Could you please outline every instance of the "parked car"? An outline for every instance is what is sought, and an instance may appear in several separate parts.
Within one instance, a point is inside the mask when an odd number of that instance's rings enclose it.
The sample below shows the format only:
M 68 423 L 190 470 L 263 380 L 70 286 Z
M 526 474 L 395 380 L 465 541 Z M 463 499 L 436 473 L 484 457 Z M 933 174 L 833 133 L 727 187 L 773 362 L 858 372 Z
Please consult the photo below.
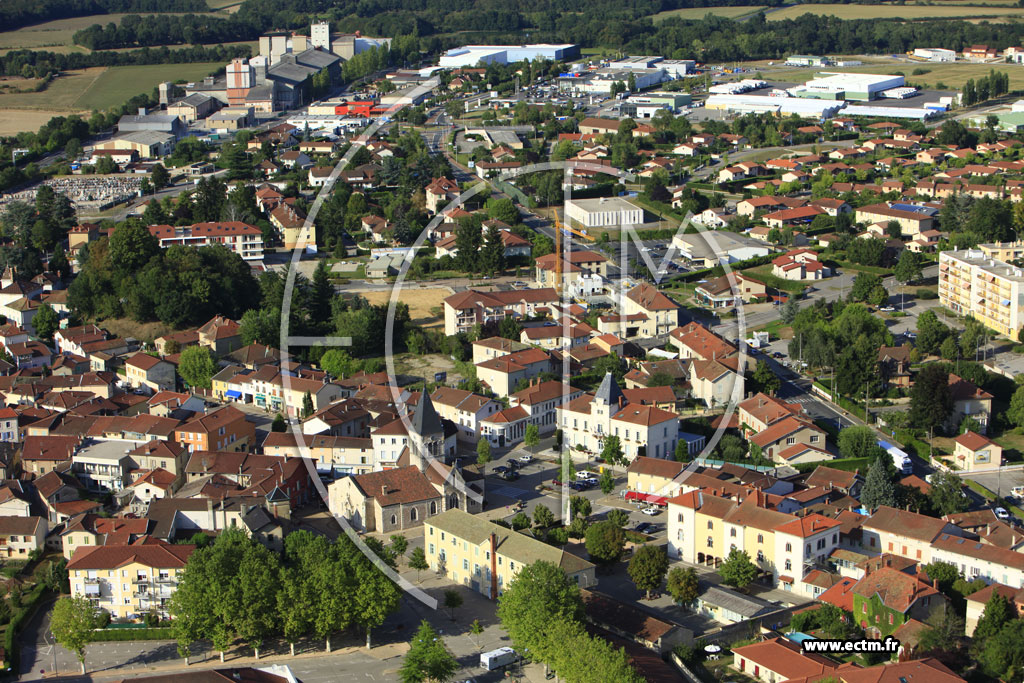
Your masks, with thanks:
M 1007 520 L 1011 517 L 1009 513 L 1004 507 L 996 507 L 993 511 L 997 518 L 1003 520 Z
M 524 464 L 528 464 L 533 461 L 533 457 L 528 454 L 521 456 L 517 459 L 519 463 Z
M 646 533 L 652 526 L 649 522 L 641 522 L 634 527 L 634 531 L 638 533 Z
M 495 467 L 493 471 L 494 473 L 499 474 L 503 474 L 509 471 L 509 467 L 502 465 L 498 465 L 500 466 Z
M 596 480 L 598 479 L 597 475 L 592 472 L 588 471 L 577 471 L 576 474 L 576 478 L 580 480 Z
M 653 507 L 648 507 L 642 510 L 643 515 L 654 516 L 659 515 L 661 511 L 660 508 L 651 506 Z
M 510 470 L 502 474 L 502 477 L 507 481 L 513 481 L 517 480 L 520 476 L 516 470 Z
M 885 307 L 880 307 L 878 310 L 882 312 L 894 312 L 895 308 L 892 306 L 883 306 Z

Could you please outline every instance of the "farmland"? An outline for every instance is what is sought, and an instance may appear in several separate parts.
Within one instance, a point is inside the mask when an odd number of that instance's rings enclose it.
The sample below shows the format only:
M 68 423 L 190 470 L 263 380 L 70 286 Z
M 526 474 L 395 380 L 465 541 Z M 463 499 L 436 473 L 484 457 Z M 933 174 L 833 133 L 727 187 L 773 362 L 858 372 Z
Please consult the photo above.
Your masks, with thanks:
M 801 4 L 787 7 L 781 10 L 766 14 L 769 21 L 778 20 L 793 19 L 805 14 L 830 15 L 846 20 L 857 19 L 871 19 L 881 17 L 911 19 L 942 18 L 1015 17 L 1024 16 L 1024 9 L 1015 7 L 989 6 L 946 5 L 896 5 L 892 4 L 878 5 L 852 4 Z M 737 10 L 742 8 L 727 8 Z
M 736 18 L 750 14 L 765 8 L 761 6 L 723 6 L 721 7 L 708 7 L 686 8 L 659 12 L 651 17 L 655 23 L 671 17 L 675 17 L 686 20 L 699 20 L 710 14 L 718 17 L 729 18 Z
M 196 63 L 198 64 L 103 67 L 67 72 L 52 81 L 46 90 L 36 93 L 0 93 L 0 132 L 10 133 L 37 128 L 51 116 L 105 109 L 119 105 L 134 96 L 148 91 L 161 81 L 183 79 L 196 80 L 222 66 L 216 63 Z M 7 82 L 16 87 L 33 82 L 19 80 Z M 20 123 L 36 123 L 24 127 Z M 47 117 L 40 117 L 43 111 Z
M 6 32 L 0 33 L 0 54 L 19 49 L 34 49 L 51 51 L 59 53 L 90 52 L 87 48 L 72 44 L 72 39 L 75 32 L 95 24 L 106 25 L 110 23 L 119 24 L 127 14 L 118 14 L 95 15 L 57 20 Z

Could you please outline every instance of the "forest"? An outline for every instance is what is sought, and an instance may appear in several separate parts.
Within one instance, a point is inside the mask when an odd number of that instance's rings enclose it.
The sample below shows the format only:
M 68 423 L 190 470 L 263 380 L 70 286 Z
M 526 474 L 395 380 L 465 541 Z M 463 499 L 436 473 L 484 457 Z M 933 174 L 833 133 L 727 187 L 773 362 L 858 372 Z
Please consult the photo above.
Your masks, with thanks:
M 188 14 L 138 16 L 133 14 L 124 17 L 119 25 L 111 22 L 104 26 L 96 24 L 76 32 L 73 37 L 73 43 L 95 50 L 165 45 L 190 44 L 196 45 L 253 40 L 257 39 L 261 32 L 260 27 L 241 21 Z

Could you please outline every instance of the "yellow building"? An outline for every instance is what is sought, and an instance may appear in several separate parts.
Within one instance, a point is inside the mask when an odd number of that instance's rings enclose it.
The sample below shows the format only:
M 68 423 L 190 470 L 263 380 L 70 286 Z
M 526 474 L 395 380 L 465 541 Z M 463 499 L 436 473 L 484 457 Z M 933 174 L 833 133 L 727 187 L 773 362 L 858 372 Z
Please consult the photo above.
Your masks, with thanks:
M 1015 340 L 1024 322 L 1021 316 L 1021 309 L 1024 302 L 1024 270 L 1002 261 L 987 256 L 984 250 L 961 250 L 940 252 L 938 294 L 942 305 L 960 315 L 969 315 L 996 332 Z
M 184 568 L 189 557 L 195 549 L 195 545 L 173 545 L 162 542 L 143 545 L 102 546 L 85 546 L 75 551 L 67 567 L 69 575 L 72 597 L 87 597 L 93 605 L 110 613 L 113 618 L 138 619 L 155 612 L 162 618 L 168 618 L 167 605 L 177 586 L 179 574 Z
M 953 461 L 961 471 L 972 472 L 996 470 L 1002 465 L 1002 447 L 985 437 L 972 431 L 967 431 L 954 439 Z
M 543 560 L 561 567 L 582 589 L 596 585 L 595 565 L 572 554 L 459 509 L 451 509 L 424 521 L 424 545 L 427 561 L 431 569 L 443 574 L 451 581 L 469 587 L 485 596 L 495 600 L 524 566 Z

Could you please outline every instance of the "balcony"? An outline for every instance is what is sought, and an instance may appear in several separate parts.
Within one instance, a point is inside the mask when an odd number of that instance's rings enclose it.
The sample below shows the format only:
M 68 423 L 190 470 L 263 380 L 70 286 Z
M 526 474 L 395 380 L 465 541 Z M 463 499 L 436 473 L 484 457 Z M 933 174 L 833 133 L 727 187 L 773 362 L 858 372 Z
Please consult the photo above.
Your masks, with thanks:
M 134 584 L 146 584 L 150 583 L 150 578 L 143 576 L 141 577 L 132 578 L 131 583 Z

